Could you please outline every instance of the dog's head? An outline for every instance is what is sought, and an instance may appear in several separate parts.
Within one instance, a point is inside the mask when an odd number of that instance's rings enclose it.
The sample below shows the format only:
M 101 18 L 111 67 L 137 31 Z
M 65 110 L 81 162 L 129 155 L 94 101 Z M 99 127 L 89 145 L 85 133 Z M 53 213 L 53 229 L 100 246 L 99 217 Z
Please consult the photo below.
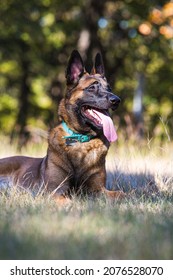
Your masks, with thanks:
M 95 58 L 95 62 L 91 73 L 90 74 L 85 71 L 84 65 L 81 57 L 78 51 L 74 50 L 71 55 L 69 61 L 67 68 L 66 73 L 67 90 L 66 95 L 62 102 L 60 106 L 59 114 L 61 118 L 65 121 L 70 128 L 75 131 L 81 133 L 89 133 L 93 135 L 97 135 L 102 133 L 106 136 L 109 141 L 112 141 L 111 136 L 112 125 L 109 113 L 109 109 L 115 110 L 118 106 L 120 102 L 120 98 L 113 94 L 109 85 L 104 75 L 104 68 L 101 55 L 98 53 Z

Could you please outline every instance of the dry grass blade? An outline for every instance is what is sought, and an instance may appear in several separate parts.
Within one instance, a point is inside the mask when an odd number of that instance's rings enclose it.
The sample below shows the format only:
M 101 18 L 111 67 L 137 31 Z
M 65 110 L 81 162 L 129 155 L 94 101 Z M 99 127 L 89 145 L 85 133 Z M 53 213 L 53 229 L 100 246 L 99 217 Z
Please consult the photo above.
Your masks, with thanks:
M 108 178 L 107 183 L 109 188 L 125 190 L 129 195 L 125 200 L 120 202 L 110 203 L 103 197 L 99 199 L 88 199 L 82 200 L 74 196 L 69 207 L 57 207 L 56 203 L 50 198 L 54 195 L 54 192 L 47 198 L 43 196 L 45 185 L 42 186 L 35 197 L 29 192 L 22 191 L 10 185 L 10 192 L 1 190 L 0 199 L 0 259 L 173 259 L 173 209 L 172 205 L 173 201 L 173 168 L 172 147 L 169 145 L 162 149 L 159 148 L 139 149 L 130 146 L 117 149 L 116 153 L 112 150 L 107 159 L 107 168 Z M 60 191 L 65 182 L 62 182 L 55 191 Z

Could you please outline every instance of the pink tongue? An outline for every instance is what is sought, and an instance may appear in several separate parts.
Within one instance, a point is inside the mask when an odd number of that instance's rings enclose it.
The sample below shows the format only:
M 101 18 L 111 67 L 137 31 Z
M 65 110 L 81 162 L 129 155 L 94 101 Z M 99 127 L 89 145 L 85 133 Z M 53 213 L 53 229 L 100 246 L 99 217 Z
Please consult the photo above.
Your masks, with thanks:
M 102 121 L 103 127 L 103 132 L 105 136 L 108 140 L 109 142 L 113 142 L 117 140 L 117 134 L 112 120 L 109 116 L 104 114 L 99 111 L 92 110 L 96 113 L 94 114 L 97 114 L 99 116 Z

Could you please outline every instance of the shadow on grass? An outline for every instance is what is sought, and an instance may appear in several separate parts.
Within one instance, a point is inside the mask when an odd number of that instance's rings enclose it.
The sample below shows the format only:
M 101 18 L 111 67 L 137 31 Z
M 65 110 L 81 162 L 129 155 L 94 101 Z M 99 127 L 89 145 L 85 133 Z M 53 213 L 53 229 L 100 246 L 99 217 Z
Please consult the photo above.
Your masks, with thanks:
M 54 237 L 50 239 L 40 236 L 39 239 L 31 235 L 21 236 L 18 238 L 15 234 L 11 234 L 8 232 L 0 233 L 0 259 L 173 259 L 173 249 L 172 245 L 173 239 L 173 225 L 168 225 L 162 228 L 160 227 L 160 233 L 159 230 L 159 226 L 153 225 L 153 227 L 149 227 L 145 225 L 146 229 L 142 228 L 143 232 L 136 227 L 134 229 L 139 231 L 132 233 L 130 229 L 128 233 L 120 235 L 116 233 L 103 242 L 99 241 L 99 233 L 98 237 L 90 235 L 86 236 L 81 232 L 80 239 L 74 236 L 58 237 Z M 125 230 L 125 227 L 120 230 Z
M 170 210 L 170 205 L 147 203 L 143 203 L 136 201 L 134 204 L 132 201 L 109 207 L 104 204 L 100 210 L 99 205 L 95 205 L 92 209 L 87 208 L 82 215 L 80 210 L 64 213 L 60 212 L 60 216 L 56 213 L 45 215 L 44 221 L 44 211 L 40 209 L 25 215 L 20 216 L 20 210 L 15 215 L 15 217 L 11 216 L 1 224 L 0 237 L 0 259 L 11 259 L 15 260 L 20 259 L 83 259 L 173 259 L 173 214 Z M 15 219 L 19 214 L 19 221 Z
M 154 226 L 153 227 L 147 227 L 148 232 L 144 231 L 146 235 L 138 236 L 142 232 L 139 230 L 138 234 L 134 232 L 134 236 L 132 236 L 130 232 L 123 237 L 116 233 L 104 242 L 100 242 L 98 237 L 90 235 L 84 237 L 82 232 L 79 240 L 76 236 L 70 236 L 58 238 L 54 237 L 50 239 L 45 238 L 41 235 L 38 239 L 31 236 L 25 236 L 18 238 L 14 233 L 13 235 L 8 232 L 0 233 L 0 259 L 14 259 L 12 260 L 21 259 L 173 259 L 172 237 L 173 233 L 173 225 L 171 225 L 169 233 L 163 228 L 159 234 L 159 227 Z
M 159 188 L 161 183 L 168 186 L 171 182 L 167 183 L 166 179 L 158 183 L 153 175 L 144 173 L 136 173 L 108 172 L 107 177 L 107 185 L 108 189 L 121 189 L 130 194 L 130 199 L 121 203 L 108 207 L 104 200 L 102 207 L 99 203 L 90 208 L 88 201 L 85 208 L 80 207 L 75 209 L 74 213 L 70 210 L 63 212 L 57 213 L 55 209 L 46 204 L 37 205 L 37 202 L 26 200 L 26 204 L 18 203 L 19 199 L 15 197 L 10 211 L 8 198 L 3 202 L 0 215 L 0 259 L 105 259 L 173 259 L 173 214 L 171 201 L 173 200 L 173 196 L 167 196 Z M 145 197 L 144 201 L 139 198 Z M 47 206 L 50 207 L 47 212 Z
M 156 184 L 155 179 L 153 175 L 148 173 L 147 174 L 145 173 L 139 172 L 141 173 L 127 173 L 119 171 L 116 171 L 112 172 L 108 171 L 107 174 L 107 188 L 110 189 L 119 189 L 127 192 L 138 189 L 143 188 L 149 188 L 153 189 L 153 187 L 156 191 Z
M 116 171 L 112 172 L 108 171 L 107 174 L 107 182 L 106 180 L 107 189 L 112 190 L 121 190 L 131 195 L 134 195 L 138 197 L 138 198 L 142 196 L 151 200 L 164 197 L 171 199 L 173 202 L 173 177 L 167 176 L 156 176 L 150 173 L 141 173 L 143 172 L 137 173 L 127 173 L 119 171 Z

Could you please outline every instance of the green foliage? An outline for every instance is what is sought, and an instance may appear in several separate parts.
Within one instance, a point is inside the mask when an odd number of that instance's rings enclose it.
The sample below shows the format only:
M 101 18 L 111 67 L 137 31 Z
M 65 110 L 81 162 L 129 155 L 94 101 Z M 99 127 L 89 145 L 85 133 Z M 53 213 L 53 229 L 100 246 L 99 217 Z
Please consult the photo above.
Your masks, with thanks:
M 164 119 L 169 129 L 170 136 L 172 137 L 173 125 L 172 112 L 173 89 L 172 82 L 173 66 L 172 45 L 173 35 L 171 35 L 173 22 L 173 16 L 171 12 L 172 6 L 165 5 L 167 1 L 111 1 L 99 1 L 95 0 L 85 1 L 79 0 L 73 1 L 69 0 L 64 2 L 59 0 L 54 1 L 44 0 L 33 0 L 29 1 L 15 0 L 5 0 L 0 2 L 0 93 L 2 97 L 0 104 L 0 127 L 3 132 L 9 133 L 14 125 L 21 126 L 26 126 L 30 123 L 36 125 L 39 117 L 41 126 L 46 128 L 46 124 L 52 122 L 54 114 L 50 113 L 53 108 L 51 90 L 52 81 L 56 80 L 60 84 L 64 84 L 64 73 L 69 54 L 74 48 L 78 48 L 81 53 L 90 60 L 95 52 L 101 50 L 105 64 L 106 74 L 113 88 L 122 99 L 121 107 L 117 110 L 121 121 L 121 126 L 128 124 L 123 116 L 133 116 L 133 103 L 134 93 L 138 84 L 137 74 L 143 73 L 145 80 L 143 107 L 144 133 L 158 136 L 155 132 L 161 125 L 160 118 Z M 21 111 L 25 111 L 25 121 L 21 121 Z M 91 62 L 86 62 L 87 69 L 91 69 Z M 63 86 L 59 88 L 62 96 Z M 34 124 L 34 117 L 38 118 Z M 26 95 L 26 105 L 24 100 Z

